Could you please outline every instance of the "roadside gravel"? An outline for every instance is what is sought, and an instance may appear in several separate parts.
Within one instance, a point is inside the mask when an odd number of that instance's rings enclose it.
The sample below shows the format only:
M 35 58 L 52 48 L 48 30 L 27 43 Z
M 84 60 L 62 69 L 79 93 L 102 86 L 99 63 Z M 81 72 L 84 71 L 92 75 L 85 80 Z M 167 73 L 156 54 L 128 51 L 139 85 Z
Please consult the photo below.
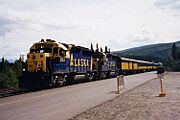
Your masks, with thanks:
M 70 119 L 73 120 L 120 120 L 172 120 L 180 120 L 180 72 L 169 72 L 165 74 L 163 81 L 164 88 L 167 95 L 164 97 L 158 97 L 158 96 L 160 92 L 160 83 L 158 78 L 154 79 L 143 84 L 120 95 L 115 98 L 95 107 L 88 110 Z

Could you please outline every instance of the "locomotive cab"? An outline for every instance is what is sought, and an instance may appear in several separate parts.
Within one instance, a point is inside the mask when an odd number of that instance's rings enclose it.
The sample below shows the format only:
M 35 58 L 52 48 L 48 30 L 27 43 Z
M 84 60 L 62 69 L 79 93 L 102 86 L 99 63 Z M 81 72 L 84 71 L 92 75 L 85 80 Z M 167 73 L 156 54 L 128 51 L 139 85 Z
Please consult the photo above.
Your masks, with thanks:
M 56 69 L 56 67 L 51 65 L 52 63 L 50 62 L 54 61 L 52 62 L 56 64 L 67 62 L 66 61 L 65 59 L 68 57 L 68 50 L 65 46 L 60 43 L 55 43 L 55 41 L 51 40 L 46 40 L 46 42 L 43 40 L 42 39 L 39 43 L 35 43 L 30 49 L 30 53 L 27 54 L 27 71 L 30 72 L 47 72 L 51 69 Z
M 29 52 L 27 55 L 27 66 L 25 72 L 24 70 L 21 78 L 19 82 L 19 87 L 22 88 L 32 88 L 32 89 L 36 88 L 40 88 L 49 87 L 49 86 L 52 82 L 52 76 L 54 73 L 54 71 L 62 72 L 62 73 L 66 71 L 67 67 L 66 69 L 67 64 L 69 64 L 69 52 L 66 46 L 61 43 L 58 43 L 53 40 L 49 40 L 48 38 L 45 42 L 43 39 L 40 42 L 34 43 Z
M 51 46 L 53 46 L 53 44 L 48 42 L 46 42 L 43 40 L 39 41 L 41 42 L 36 43 L 30 48 L 30 52 L 27 55 L 27 71 L 30 72 L 46 72 L 46 57 L 50 57 L 52 52 L 52 50 Z

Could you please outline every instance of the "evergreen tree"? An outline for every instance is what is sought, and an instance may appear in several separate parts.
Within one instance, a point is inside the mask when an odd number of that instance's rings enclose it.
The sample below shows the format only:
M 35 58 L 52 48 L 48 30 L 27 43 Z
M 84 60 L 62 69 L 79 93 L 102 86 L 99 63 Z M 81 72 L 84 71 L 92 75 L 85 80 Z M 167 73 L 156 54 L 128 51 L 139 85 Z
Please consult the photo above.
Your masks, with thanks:
M 14 71 L 17 77 L 20 77 L 18 76 L 22 75 L 22 62 L 20 60 L 16 60 L 14 63 L 13 67 L 13 71 Z
M 14 72 L 13 69 L 7 66 L 6 66 L 3 72 L 1 73 L 0 74 L 0 88 L 10 88 L 15 87 L 13 88 L 17 87 L 18 81 Z
M 93 52 L 93 44 L 91 42 L 91 49 Z
M 173 43 L 172 48 L 172 56 L 175 61 L 177 58 L 176 53 L 177 55 L 177 48 L 175 43 Z
M 18 79 L 17 79 L 21 74 L 22 65 L 21 61 L 17 60 L 16 59 L 15 63 L 9 63 L 8 60 L 7 60 L 3 58 L 2 57 L 2 61 L 0 63 L 0 89 L 7 88 L 13 88 L 11 87 L 16 88 L 18 85 Z
M 109 52 L 108 51 L 107 46 L 105 46 L 105 53 Z
M 99 52 L 98 42 L 96 45 L 96 52 Z
M 101 46 L 100 48 L 100 52 L 103 52 L 103 50 Z

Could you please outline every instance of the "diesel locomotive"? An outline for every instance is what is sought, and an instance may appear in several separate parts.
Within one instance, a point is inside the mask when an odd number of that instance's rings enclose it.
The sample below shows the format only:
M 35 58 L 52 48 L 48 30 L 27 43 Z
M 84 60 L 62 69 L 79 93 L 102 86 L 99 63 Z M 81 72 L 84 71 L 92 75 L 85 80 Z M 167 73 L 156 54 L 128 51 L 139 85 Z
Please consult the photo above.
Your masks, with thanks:
M 157 63 L 146 61 L 132 59 L 120 57 L 115 55 L 112 55 L 106 46 L 104 53 L 101 48 L 100 51 L 97 44 L 95 51 L 91 44 L 91 49 L 79 46 L 76 46 L 72 44 L 68 44 L 54 41 L 56 40 L 46 39 L 47 40 L 42 39 L 40 42 L 34 43 L 30 49 L 29 53 L 27 54 L 27 58 L 26 65 L 24 66 L 22 75 L 19 80 L 19 87 L 27 89 L 42 88 L 60 86 L 80 80 L 87 81 L 91 81 L 93 80 L 107 78 L 112 76 L 116 76 L 121 74 L 125 74 L 142 72 L 156 70 L 161 64 Z

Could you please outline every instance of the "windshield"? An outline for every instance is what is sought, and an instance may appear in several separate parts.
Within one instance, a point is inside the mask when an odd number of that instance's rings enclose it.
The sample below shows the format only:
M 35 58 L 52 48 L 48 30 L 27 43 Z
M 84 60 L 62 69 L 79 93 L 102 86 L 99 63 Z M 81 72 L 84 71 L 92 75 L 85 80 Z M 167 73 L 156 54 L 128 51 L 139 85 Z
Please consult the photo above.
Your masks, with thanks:
M 30 53 L 51 53 L 52 51 L 52 49 L 50 48 L 42 48 L 38 49 L 32 49 L 31 48 Z
M 35 47 L 35 49 L 30 49 L 30 53 L 51 53 L 52 52 L 52 48 L 50 44 L 45 44 L 42 48 L 40 44 L 36 44 Z

